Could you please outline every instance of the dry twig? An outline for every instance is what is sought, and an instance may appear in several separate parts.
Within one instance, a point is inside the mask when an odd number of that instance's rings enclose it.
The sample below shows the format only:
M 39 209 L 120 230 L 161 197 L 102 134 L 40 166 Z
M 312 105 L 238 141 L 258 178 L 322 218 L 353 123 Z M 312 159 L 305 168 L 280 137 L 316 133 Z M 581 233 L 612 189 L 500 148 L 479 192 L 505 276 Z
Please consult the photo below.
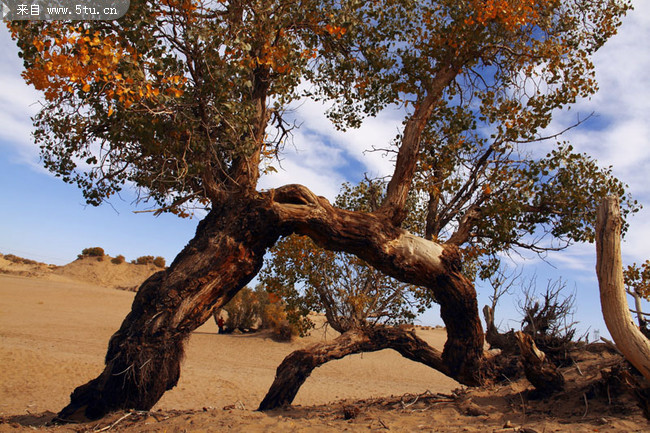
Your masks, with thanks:
M 130 416 L 133 415 L 133 412 L 129 412 L 117 420 L 113 423 L 107 426 L 100 429 L 92 430 L 99 433 L 100 432 L 106 431 L 111 429 L 124 420 Z

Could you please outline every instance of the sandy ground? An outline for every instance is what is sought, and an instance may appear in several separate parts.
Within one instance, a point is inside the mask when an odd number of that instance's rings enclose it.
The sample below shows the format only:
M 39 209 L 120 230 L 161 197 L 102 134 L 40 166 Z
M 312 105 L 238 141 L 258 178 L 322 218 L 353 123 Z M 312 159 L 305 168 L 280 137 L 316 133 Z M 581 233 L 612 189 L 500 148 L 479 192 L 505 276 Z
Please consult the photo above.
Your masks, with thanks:
M 149 413 L 116 413 L 96 423 L 51 427 L 45 425 L 68 401 L 69 393 L 77 386 L 95 377 L 101 370 L 108 340 L 130 308 L 134 293 L 58 278 L 41 279 L 0 274 L 0 432 L 31 431 L 35 429 L 58 431 L 310 431 L 406 431 L 537 432 L 566 431 L 585 432 L 650 431 L 649 426 L 629 399 L 619 402 L 616 410 L 586 404 L 576 397 L 570 406 L 561 402 L 537 410 L 528 406 L 523 393 L 528 385 L 524 383 L 505 389 L 484 390 L 474 393 L 468 407 L 451 400 L 448 395 L 459 386 L 456 382 L 428 368 L 405 359 L 391 351 L 350 356 L 317 369 L 301 389 L 292 408 L 265 413 L 254 411 L 273 380 L 276 367 L 287 354 L 296 349 L 335 335 L 316 331 L 309 337 L 289 343 L 278 343 L 262 335 L 218 335 L 216 325 L 210 320 L 190 337 L 180 381 Z M 439 349 L 444 343 L 444 329 L 418 330 L 419 335 Z M 599 374 L 600 367 L 595 366 L 593 375 Z M 563 413 L 558 419 L 551 410 Z
M 30 412 L 57 411 L 67 403 L 69 393 L 77 386 L 94 377 L 101 371 L 107 342 L 129 310 L 134 293 L 69 281 L 51 281 L 0 274 L 0 364 L 2 368 L 2 382 L 0 386 L 0 415 Z M 177 387 L 165 395 L 155 409 L 191 409 L 242 404 L 247 408 L 256 408 L 273 380 L 275 369 L 286 355 L 295 350 L 320 340 L 334 337 L 333 331 L 315 330 L 311 336 L 288 343 L 278 343 L 263 335 L 219 335 L 214 321 L 210 321 L 194 332 L 189 341 L 181 379 Z M 351 356 L 329 363 L 315 371 L 299 392 L 294 403 L 302 405 L 322 404 L 339 399 L 351 399 L 430 391 L 447 393 L 459 386 L 456 382 L 422 365 L 408 361 L 391 350 Z M 420 335 L 434 346 L 441 348 L 445 338 L 444 330 L 425 330 Z

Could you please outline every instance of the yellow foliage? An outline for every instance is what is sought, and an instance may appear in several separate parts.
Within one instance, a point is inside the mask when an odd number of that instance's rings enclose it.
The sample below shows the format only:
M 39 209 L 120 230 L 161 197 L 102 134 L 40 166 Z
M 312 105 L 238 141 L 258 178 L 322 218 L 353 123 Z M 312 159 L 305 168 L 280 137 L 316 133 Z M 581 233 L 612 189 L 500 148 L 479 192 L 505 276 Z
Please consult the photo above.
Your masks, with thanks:
M 163 92 L 176 98 L 182 96 L 187 79 L 181 76 L 162 77 L 154 74 L 146 74 L 144 79 L 135 80 L 124 76 L 122 71 L 125 64 L 138 66 L 146 71 L 150 65 L 140 57 L 134 48 L 116 35 L 110 35 L 102 38 L 98 30 L 91 34 L 80 25 L 63 25 L 57 22 L 49 23 L 31 42 L 41 56 L 34 64 L 23 72 L 23 77 L 38 90 L 42 90 L 47 101 L 57 101 L 66 94 L 73 93 L 77 90 L 87 93 L 93 89 L 92 84 L 99 84 L 94 91 L 101 92 L 115 103 L 110 105 L 109 116 L 113 114 L 116 102 L 127 107 L 141 101 L 158 97 Z

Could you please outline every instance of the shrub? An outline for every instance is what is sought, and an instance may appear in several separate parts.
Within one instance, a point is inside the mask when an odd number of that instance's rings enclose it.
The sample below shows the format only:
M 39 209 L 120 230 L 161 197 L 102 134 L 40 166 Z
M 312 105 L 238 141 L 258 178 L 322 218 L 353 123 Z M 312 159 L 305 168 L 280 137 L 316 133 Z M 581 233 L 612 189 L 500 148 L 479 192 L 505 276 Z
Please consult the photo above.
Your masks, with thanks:
M 229 332 L 238 329 L 242 331 L 248 331 L 256 329 L 267 329 L 271 331 L 271 337 L 276 341 L 290 341 L 293 337 L 301 334 L 301 328 L 289 316 L 286 310 L 286 303 L 269 293 L 259 284 L 254 291 L 247 287 L 240 290 L 223 308 L 227 314 L 225 325 Z
M 140 265 L 153 264 L 154 262 L 154 257 L 152 256 L 140 256 L 142 257 L 138 257 L 133 263 Z
M 103 257 L 105 253 L 104 252 L 103 248 L 99 247 L 89 247 L 91 248 L 86 248 L 82 250 L 81 256 L 84 257 L 89 257 L 87 256 L 94 257 Z
M 165 268 L 166 262 L 164 258 L 160 256 L 158 256 L 153 259 L 153 264 L 158 267 L 161 268 Z
M 111 258 L 111 262 L 115 264 L 121 264 L 125 262 L 125 258 L 123 255 L 119 255 L 112 259 Z
M 257 298 L 255 293 L 248 287 L 244 287 L 222 308 L 227 312 L 228 316 L 225 324 L 228 330 L 233 330 L 238 329 L 242 331 L 254 329 L 260 316 L 260 303 Z
M 33 265 L 38 264 L 38 262 L 30 259 L 26 259 L 12 254 L 8 254 L 3 256 L 8 261 L 19 264 Z

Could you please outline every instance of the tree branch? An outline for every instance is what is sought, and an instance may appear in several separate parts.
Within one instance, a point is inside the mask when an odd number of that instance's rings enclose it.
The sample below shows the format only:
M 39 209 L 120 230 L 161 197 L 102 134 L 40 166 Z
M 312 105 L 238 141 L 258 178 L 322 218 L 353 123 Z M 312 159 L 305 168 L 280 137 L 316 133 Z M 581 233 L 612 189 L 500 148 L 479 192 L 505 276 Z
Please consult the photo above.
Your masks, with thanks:
M 397 157 L 395 169 L 387 188 L 387 193 L 379 212 L 385 215 L 395 225 L 400 225 L 406 216 L 405 205 L 417 163 L 422 133 L 437 104 L 441 97 L 444 90 L 455 78 L 458 73 L 458 68 L 449 65 L 438 73 L 434 78 L 425 95 L 419 102 L 414 113 L 406 124 Z

